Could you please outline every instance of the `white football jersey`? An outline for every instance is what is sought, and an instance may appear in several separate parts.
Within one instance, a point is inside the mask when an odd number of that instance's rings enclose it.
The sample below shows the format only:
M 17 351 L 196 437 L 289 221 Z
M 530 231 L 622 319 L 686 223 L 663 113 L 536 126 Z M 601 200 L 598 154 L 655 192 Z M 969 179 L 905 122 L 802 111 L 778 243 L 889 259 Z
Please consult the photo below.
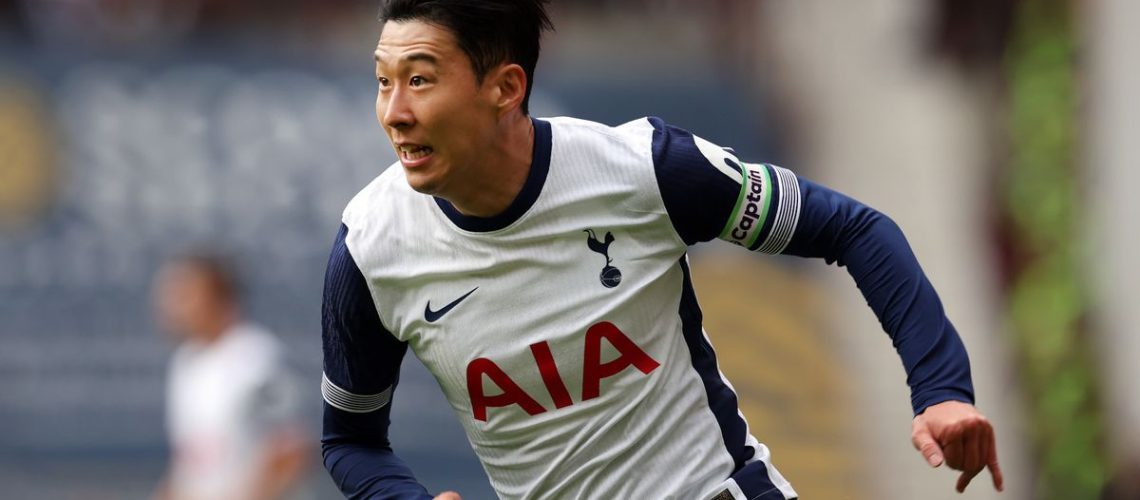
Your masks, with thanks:
M 167 425 L 173 453 L 169 486 L 174 498 L 207 500 L 251 497 L 254 476 L 265 457 L 266 440 L 272 429 L 281 424 L 297 424 L 297 394 L 283 362 L 282 346 L 274 336 L 255 325 L 241 324 L 231 328 L 218 339 L 207 345 L 185 342 L 175 352 L 169 369 L 167 397 Z
M 752 436 L 705 333 L 688 270 L 686 248 L 695 241 L 718 237 L 755 250 L 779 253 L 793 233 L 800 201 L 794 174 L 772 165 L 743 164 L 731 152 L 650 118 L 615 127 L 568 118 L 535 120 L 535 154 L 524 190 L 504 213 L 490 218 L 465 217 L 445 201 L 412 191 L 399 164 L 385 171 L 350 202 L 343 215 L 342 242 L 362 278 L 384 331 L 338 333 L 352 339 L 327 338 L 323 391 L 327 404 L 346 415 L 381 411 L 391 403 L 403 346 L 411 349 L 436 378 L 500 497 L 511 499 L 648 498 L 705 499 L 792 499 L 797 494 L 772 464 L 769 450 Z M 716 183 L 728 196 L 668 201 L 667 184 Z M 691 222 L 711 205 L 728 203 L 729 220 Z

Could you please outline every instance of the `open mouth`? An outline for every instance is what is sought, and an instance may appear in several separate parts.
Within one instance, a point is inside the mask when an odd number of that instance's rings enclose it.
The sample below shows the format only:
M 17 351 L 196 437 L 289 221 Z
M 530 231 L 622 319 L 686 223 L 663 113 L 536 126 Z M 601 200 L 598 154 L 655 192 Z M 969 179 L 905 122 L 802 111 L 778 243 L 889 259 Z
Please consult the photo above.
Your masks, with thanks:
M 400 156 L 404 161 L 415 161 L 429 156 L 433 151 L 432 147 L 416 145 L 403 145 L 398 148 Z

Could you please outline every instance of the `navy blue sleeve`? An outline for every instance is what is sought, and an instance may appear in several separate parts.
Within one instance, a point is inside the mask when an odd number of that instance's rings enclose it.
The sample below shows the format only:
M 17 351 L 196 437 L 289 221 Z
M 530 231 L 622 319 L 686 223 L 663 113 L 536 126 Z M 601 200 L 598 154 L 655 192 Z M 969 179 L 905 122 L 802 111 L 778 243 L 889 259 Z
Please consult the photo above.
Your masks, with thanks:
M 324 404 L 322 443 L 323 462 L 342 493 L 350 499 L 380 499 L 415 500 L 432 498 L 423 486 L 418 483 L 410 470 L 392 451 L 388 438 L 391 398 L 398 381 L 400 365 L 408 346 L 387 331 L 381 322 L 367 285 L 345 242 L 349 229 L 342 224 L 331 253 L 327 267 L 322 310 L 324 372 L 321 387 Z
M 719 238 L 755 251 L 821 258 L 847 268 L 900 355 L 911 391 L 912 407 L 916 415 L 935 403 L 951 400 L 973 403 L 974 397 L 967 354 L 934 289 L 925 276 L 898 226 L 884 215 L 844 195 L 798 177 L 789 170 L 771 165 L 742 162 L 732 151 L 650 117 L 653 128 L 652 150 L 658 186 L 667 212 L 678 235 L 687 245 Z
M 931 405 L 950 400 L 974 403 L 974 395 L 968 357 L 962 341 L 946 315 L 935 290 L 923 272 L 901 230 L 889 217 L 847 196 L 803 179 L 799 179 L 802 201 L 796 231 L 783 253 L 797 256 L 822 258 L 831 263 L 846 267 L 902 359 L 911 391 L 912 408 L 917 415 Z

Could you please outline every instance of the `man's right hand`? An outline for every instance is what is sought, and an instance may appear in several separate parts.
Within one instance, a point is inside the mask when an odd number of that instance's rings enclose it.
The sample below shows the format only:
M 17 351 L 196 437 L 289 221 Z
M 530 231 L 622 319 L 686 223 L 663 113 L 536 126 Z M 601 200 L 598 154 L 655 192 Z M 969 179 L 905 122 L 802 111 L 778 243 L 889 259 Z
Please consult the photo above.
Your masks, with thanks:
M 452 491 L 448 491 L 440 494 L 435 497 L 434 500 L 462 500 L 460 495 L 457 493 Z

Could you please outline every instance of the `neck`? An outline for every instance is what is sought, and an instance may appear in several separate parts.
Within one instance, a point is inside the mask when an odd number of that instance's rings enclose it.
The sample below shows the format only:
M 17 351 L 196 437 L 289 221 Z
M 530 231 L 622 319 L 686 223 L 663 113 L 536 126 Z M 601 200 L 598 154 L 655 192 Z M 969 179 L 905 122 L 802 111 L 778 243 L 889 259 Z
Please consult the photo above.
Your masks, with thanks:
M 478 174 L 472 179 L 468 179 L 460 186 L 458 192 L 452 193 L 445 197 L 458 211 L 466 215 L 481 217 L 490 217 L 505 211 L 522 190 L 531 168 L 534 146 L 534 127 L 529 117 L 521 113 L 514 113 L 498 124 L 497 141 L 470 171 Z

